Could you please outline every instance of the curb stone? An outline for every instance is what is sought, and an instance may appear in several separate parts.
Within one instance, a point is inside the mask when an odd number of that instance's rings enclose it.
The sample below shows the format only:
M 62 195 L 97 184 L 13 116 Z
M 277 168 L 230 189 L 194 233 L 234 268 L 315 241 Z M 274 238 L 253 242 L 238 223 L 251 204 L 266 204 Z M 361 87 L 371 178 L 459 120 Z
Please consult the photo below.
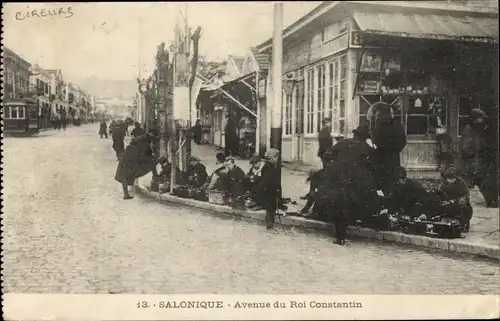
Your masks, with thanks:
M 382 241 L 410 245 L 456 253 L 468 254 L 500 260 L 500 248 L 491 246 L 472 244 L 463 239 L 441 239 L 418 235 L 405 234 L 400 232 L 388 231 L 378 231 L 366 228 L 356 227 L 348 227 L 348 235 L 353 236 L 370 239 L 376 239 Z M 219 213 L 248 218 L 261 221 L 265 220 L 265 211 L 244 211 L 225 206 L 199 201 L 192 199 L 181 198 L 174 196 L 150 191 L 138 182 L 134 187 L 137 192 L 160 202 L 184 205 L 197 208 Z M 294 227 L 309 228 L 319 230 L 326 230 L 331 229 L 332 224 L 328 223 L 296 216 L 286 216 L 282 218 L 283 225 Z

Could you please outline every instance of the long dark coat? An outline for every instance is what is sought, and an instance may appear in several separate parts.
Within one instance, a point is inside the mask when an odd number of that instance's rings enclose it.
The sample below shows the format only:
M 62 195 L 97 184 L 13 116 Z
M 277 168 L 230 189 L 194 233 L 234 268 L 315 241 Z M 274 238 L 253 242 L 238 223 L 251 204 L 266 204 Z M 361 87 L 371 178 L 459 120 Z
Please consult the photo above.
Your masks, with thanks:
M 119 161 L 115 175 L 115 180 L 123 184 L 129 185 L 133 185 L 135 179 L 144 176 L 153 170 L 156 165 L 150 145 L 151 139 L 148 135 L 142 135 L 132 140 L 125 150 L 123 157 Z
M 281 181 L 279 169 L 276 165 L 266 162 L 263 166 L 261 172 L 261 190 L 262 192 L 261 197 L 261 201 L 264 208 L 269 211 L 275 211 L 278 206 L 278 203 L 281 197 Z
M 400 154 L 406 145 L 406 137 L 405 130 L 399 120 L 395 119 L 383 119 L 376 121 L 376 126 L 372 127 L 371 139 L 376 146 L 374 157 L 374 161 L 376 165 L 376 172 L 379 188 L 387 192 L 393 182 L 394 172 L 395 168 L 402 165 L 401 164 Z
M 100 135 L 106 135 L 107 133 L 107 126 L 106 121 L 105 123 L 104 121 L 100 123 L 99 134 Z
M 320 185 L 318 189 L 316 210 L 320 211 L 320 215 L 325 216 L 331 219 L 335 220 L 338 215 L 349 215 L 348 221 L 353 221 L 357 219 L 363 220 L 373 215 L 379 208 L 380 203 L 377 193 L 377 186 L 374 174 L 371 170 L 373 150 L 366 142 L 361 142 L 354 139 L 344 139 L 332 148 L 332 152 L 334 156 L 334 161 L 324 169 Z
M 199 163 L 193 166 L 189 165 L 186 175 L 188 182 L 189 185 L 196 187 L 200 187 L 202 186 L 206 183 L 208 176 L 206 169 L 206 168 L 203 164 Z
M 322 158 L 324 153 L 333 146 L 333 138 L 331 135 L 331 128 L 327 127 L 323 127 L 319 133 L 318 136 L 318 144 L 319 146 L 317 156 L 321 158 Z

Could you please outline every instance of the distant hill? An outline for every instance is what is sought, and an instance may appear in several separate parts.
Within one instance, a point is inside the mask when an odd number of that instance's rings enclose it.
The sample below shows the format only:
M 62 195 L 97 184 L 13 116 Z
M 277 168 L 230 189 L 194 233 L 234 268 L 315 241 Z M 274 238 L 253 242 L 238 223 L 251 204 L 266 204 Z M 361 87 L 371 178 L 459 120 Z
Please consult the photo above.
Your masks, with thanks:
M 98 97 L 112 97 L 120 99 L 124 99 L 128 100 L 136 94 L 137 88 L 137 83 L 135 79 L 127 80 L 118 80 L 100 79 L 96 77 L 90 77 L 78 81 L 79 85 Z

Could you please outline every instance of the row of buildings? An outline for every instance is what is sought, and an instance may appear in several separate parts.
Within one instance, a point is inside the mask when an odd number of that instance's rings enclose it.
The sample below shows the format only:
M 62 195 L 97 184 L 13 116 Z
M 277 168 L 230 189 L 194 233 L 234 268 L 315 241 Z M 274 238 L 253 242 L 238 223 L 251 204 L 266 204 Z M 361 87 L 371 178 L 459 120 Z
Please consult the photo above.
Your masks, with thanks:
M 350 137 L 354 128 L 367 120 L 367 112 L 373 104 L 383 101 L 391 105 L 407 131 L 408 143 L 402 154 L 403 165 L 409 169 L 432 170 L 438 168 L 437 153 L 436 128 L 440 123 L 454 140 L 459 139 L 470 110 L 477 107 L 483 110 L 491 117 L 493 126 L 498 126 L 498 2 L 485 0 L 455 1 L 325 1 L 283 31 L 283 91 L 282 95 L 283 135 L 282 147 L 284 160 L 319 166 L 317 138 L 323 118 L 332 118 L 332 134 Z M 258 152 L 269 148 L 272 104 L 272 88 L 270 70 L 272 54 L 272 38 L 265 42 L 252 47 L 244 57 L 228 57 L 225 70 L 204 81 L 196 102 L 196 118 L 202 121 L 205 131 L 205 141 L 218 146 L 224 147 L 224 119 L 229 116 L 242 128 L 254 128 Z
M 59 117 L 63 114 L 68 118 L 73 119 L 79 119 L 83 121 L 87 121 L 93 116 L 94 108 L 94 97 L 88 92 L 77 85 L 64 80 L 61 69 L 46 69 L 42 68 L 36 64 L 31 64 L 13 51 L 5 47 L 3 49 L 3 96 L 5 100 L 36 96 L 39 104 L 39 113 L 41 126 L 48 126 L 52 119 Z

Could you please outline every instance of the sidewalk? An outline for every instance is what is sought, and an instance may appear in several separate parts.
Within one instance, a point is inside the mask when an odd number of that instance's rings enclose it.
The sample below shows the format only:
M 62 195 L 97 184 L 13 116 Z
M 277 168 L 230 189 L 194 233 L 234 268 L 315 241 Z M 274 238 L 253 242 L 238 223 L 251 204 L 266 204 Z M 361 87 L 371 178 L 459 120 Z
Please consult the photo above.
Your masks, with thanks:
M 424 236 L 404 234 L 399 232 L 378 232 L 370 229 L 354 227 L 350 228 L 350 234 L 367 238 L 371 238 L 393 242 L 439 249 L 454 252 L 473 254 L 500 259 L 500 240 L 499 213 L 498 209 L 484 208 L 484 201 L 481 196 L 477 197 L 473 191 L 470 192 L 474 195 L 474 216 L 471 222 L 470 233 L 464 233 L 465 238 L 452 240 L 432 238 Z M 264 220 L 264 213 L 238 211 L 225 206 L 221 206 L 188 199 L 183 199 L 164 194 L 160 195 L 146 190 L 152 178 L 147 176 L 139 180 L 139 191 L 158 200 L 182 204 L 228 214 L 242 216 L 260 220 Z M 292 170 L 286 164 L 282 169 L 282 180 L 283 196 L 288 197 L 297 202 L 302 209 L 306 201 L 299 199 L 308 192 L 308 185 L 305 181 L 307 167 L 302 166 L 301 170 Z M 219 149 L 213 146 L 192 144 L 192 154 L 201 158 L 209 175 L 215 166 L 215 155 Z M 285 225 L 322 229 L 328 228 L 330 224 L 300 217 L 287 216 L 284 221 Z M 247 172 L 250 166 L 247 160 L 236 159 L 237 165 Z

